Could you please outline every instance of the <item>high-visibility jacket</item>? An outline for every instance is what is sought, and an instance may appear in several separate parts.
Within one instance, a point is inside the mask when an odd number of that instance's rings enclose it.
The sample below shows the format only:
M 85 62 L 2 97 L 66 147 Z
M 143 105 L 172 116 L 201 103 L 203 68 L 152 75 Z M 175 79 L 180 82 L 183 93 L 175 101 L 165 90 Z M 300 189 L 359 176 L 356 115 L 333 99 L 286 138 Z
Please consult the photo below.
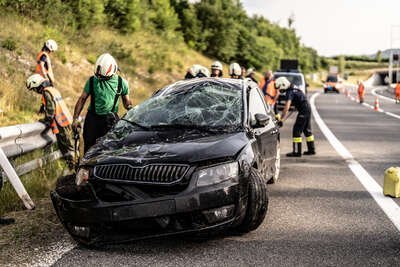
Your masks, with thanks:
M 46 56 L 47 60 L 47 64 L 49 64 L 49 57 L 47 53 L 43 51 L 42 51 L 38 53 L 36 60 L 36 68 L 35 72 L 43 76 L 43 73 L 45 76 L 48 72 L 48 66 L 43 69 L 42 68 L 40 58 L 44 55 Z M 43 77 L 46 78 L 48 77 Z
M 358 89 L 358 94 L 361 98 L 362 97 L 364 96 L 365 88 L 363 84 L 364 83 L 360 83 Z
M 400 96 L 400 83 L 397 83 L 396 87 L 395 88 L 395 92 L 396 96 Z
M 263 92 L 265 98 L 265 102 L 270 105 L 274 105 L 276 101 L 275 101 L 274 97 L 275 98 L 277 94 L 277 91 L 275 87 L 275 82 L 274 80 L 266 81 L 265 77 L 264 79 L 261 80 L 259 85 Z M 266 85 L 267 81 L 269 83 Z
M 52 87 L 48 87 L 44 89 L 44 90 L 50 93 L 55 104 L 55 113 L 51 122 L 51 127 L 54 134 L 58 134 L 59 133 L 58 126 L 62 127 L 66 127 L 72 124 L 72 116 L 67 107 L 59 91 L 56 89 Z M 45 99 L 43 95 L 42 97 L 42 101 L 45 108 L 47 104 Z

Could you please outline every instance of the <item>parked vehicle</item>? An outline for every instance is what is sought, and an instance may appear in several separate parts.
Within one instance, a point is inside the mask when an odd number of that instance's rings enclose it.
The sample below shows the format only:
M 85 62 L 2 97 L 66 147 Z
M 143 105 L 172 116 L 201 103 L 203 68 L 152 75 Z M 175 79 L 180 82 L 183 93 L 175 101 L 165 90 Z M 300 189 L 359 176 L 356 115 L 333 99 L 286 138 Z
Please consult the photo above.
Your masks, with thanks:
M 256 84 L 248 80 L 198 78 L 175 83 L 159 91 L 152 97 L 128 112 L 105 137 L 87 152 L 75 177 L 68 176 L 59 179 L 56 189 L 51 194 L 53 204 L 59 218 L 72 237 L 83 244 L 93 244 L 124 241 L 157 236 L 225 229 L 234 229 L 241 232 L 248 232 L 257 228 L 264 220 L 268 209 L 267 182 L 275 182 L 279 176 L 280 162 L 279 129 L 273 113 L 265 103 L 261 92 Z
M 301 90 L 306 94 L 307 94 L 307 85 L 303 74 L 296 70 L 292 70 L 291 72 L 286 72 L 278 71 L 274 73 L 274 78 L 275 80 L 279 78 L 280 77 L 284 77 L 288 78 L 289 81 L 294 84 Z M 286 93 L 285 91 L 281 91 L 277 102 L 277 106 L 278 110 L 282 110 L 284 108 L 286 101 Z

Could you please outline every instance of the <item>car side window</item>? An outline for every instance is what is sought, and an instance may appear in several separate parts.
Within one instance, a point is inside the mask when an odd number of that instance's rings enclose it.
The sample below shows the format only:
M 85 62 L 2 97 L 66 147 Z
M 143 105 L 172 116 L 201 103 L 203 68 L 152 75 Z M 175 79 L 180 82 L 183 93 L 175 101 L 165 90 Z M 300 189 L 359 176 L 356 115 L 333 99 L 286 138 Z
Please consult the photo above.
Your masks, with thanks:
M 256 125 L 255 114 L 259 114 L 258 113 L 267 115 L 267 112 L 265 104 L 257 88 L 253 88 L 250 90 L 249 97 L 249 111 L 250 125 Z

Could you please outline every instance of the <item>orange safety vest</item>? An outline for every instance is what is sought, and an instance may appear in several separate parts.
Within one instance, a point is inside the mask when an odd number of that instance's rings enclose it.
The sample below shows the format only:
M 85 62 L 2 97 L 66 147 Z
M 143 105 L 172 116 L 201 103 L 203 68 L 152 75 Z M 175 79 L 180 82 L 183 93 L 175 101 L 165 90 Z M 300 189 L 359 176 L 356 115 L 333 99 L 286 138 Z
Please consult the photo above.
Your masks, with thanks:
M 360 96 L 364 96 L 364 89 L 365 89 L 363 84 L 361 82 L 358 88 L 358 95 Z
M 55 110 L 54 118 L 50 125 L 54 134 L 58 134 L 59 133 L 58 126 L 62 127 L 66 127 L 72 124 L 72 116 L 67 107 L 59 91 L 56 89 L 52 87 L 48 87 L 44 89 L 44 90 L 50 93 L 52 97 L 56 107 Z M 46 101 L 43 95 L 42 97 L 42 101 L 45 106 L 46 106 Z
M 396 96 L 400 96 L 400 83 L 397 83 L 396 87 L 395 88 L 395 92 Z
M 275 82 L 273 79 L 268 85 L 265 92 L 262 93 L 266 93 L 264 97 L 265 98 L 265 102 L 270 105 L 274 105 L 276 101 L 274 99 L 277 94 L 277 91 L 275 87 Z M 259 86 L 262 91 L 266 82 L 266 80 L 265 78 L 261 80 Z
M 43 51 L 41 51 L 37 56 L 36 61 L 37 65 L 36 63 L 36 68 L 35 72 L 38 74 L 42 75 L 43 76 L 43 73 L 46 74 L 48 73 L 48 71 L 45 67 L 42 71 L 42 68 L 40 64 L 40 57 L 41 59 L 42 55 L 45 55 L 46 56 L 48 61 L 47 64 L 49 64 L 49 57 L 47 53 Z M 43 77 L 45 78 L 47 78 L 48 77 Z

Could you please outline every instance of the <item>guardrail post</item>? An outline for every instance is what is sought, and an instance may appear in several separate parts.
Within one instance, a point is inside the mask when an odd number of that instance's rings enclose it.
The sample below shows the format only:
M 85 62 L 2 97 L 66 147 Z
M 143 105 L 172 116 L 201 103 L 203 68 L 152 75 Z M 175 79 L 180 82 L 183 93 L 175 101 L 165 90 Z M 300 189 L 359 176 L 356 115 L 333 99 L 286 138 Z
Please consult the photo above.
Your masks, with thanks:
M 11 183 L 15 190 L 27 209 L 34 209 L 35 205 L 28 194 L 23 185 L 16 172 L 9 161 L 4 152 L 0 147 L 0 165 L 6 174 L 10 183 Z

